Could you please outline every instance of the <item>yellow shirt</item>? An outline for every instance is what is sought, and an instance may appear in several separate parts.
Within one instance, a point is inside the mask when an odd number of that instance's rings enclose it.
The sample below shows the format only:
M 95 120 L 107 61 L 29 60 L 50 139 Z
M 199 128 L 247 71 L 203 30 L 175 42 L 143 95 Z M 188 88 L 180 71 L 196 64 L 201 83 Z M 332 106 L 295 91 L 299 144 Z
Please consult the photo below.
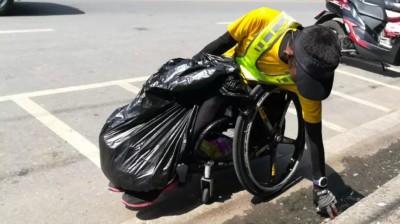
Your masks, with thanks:
M 274 18 L 280 14 L 280 12 L 270 8 L 263 7 L 254 10 L 246 14 L 232 23 L 228 27 L 228 31 L 230 34 L 238 43 L 235 47 L 226 52 L 225 55 L 232 56 L 243 56 L 245 53 L 247 48 L 251 42 L 264 27 Z M 260 58 L 257 63 L 257 67 L 263 72 L 272 75 L 276 74 L 277 75 L 289 72 L 288 65 L 279 58 L 279 48 L 284 35 L 275 43 L 273 47 Z M 321 121 L 321 114 L 322 106 L 321 101 L 314 101 L 304 98 L 299 92 L 296 85 L 281 85 L 281 87 L 293 92 L 296 93 L 299 98 L 302 108 L 304 121 L 311 123 L 317 123 Z

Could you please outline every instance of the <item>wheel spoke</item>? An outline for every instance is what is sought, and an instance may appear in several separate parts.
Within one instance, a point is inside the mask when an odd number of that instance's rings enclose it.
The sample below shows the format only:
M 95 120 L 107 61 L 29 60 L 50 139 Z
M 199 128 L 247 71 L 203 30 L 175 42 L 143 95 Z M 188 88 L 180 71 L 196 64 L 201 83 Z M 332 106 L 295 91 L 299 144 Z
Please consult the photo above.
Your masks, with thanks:
M 292 144 L 292 145 L 296 143 L 296 140 L 293 139 L 285 136 L 282 136 L 282 139 L 280 143 L 283 144 Z
M 277 149 L 275 148 L 270 150 L 270 182 L 271 184 L 275 182 L 276 181 L 277 167 Z
M 286 168 L 285 174 L 286 173 L 290 173 L 292 170 L 295 164 L 295 161 L 292 157 Z
M 267 133 L 271 133 L 273 130 L 273 126 L 271 124 L 270 120 L 268 118 L 266 113 L 265 112 L 263 107 L 260 107 L 258 110 L 258 114 L 259 114 L 262 121 L 265 126 L 267 131 L 269 132 Z
M 261 149 L 256 149 L 255 152 L 256 157 L 260 156 L 264 151 L 265 153 L 265 151 L 270 149 L 270 147 L 267 143 L 266 145 L 260 148 Z
M 283 128 L 284 127 L 286 114 L 290 104 L 291 100 L 292 99 L 288 96 L 286 100 L 285 101 L 285 106 L 284 110 L 282 114 L 282 116 L 279 121 L 279 130 L 282 130 Z

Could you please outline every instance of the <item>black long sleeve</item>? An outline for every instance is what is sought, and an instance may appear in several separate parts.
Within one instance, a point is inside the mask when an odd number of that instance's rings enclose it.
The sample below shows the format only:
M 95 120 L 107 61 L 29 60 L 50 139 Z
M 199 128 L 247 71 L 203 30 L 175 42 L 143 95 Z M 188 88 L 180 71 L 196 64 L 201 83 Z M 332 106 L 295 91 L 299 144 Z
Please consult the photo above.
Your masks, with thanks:
M 315 124 L 311 123 L 305 122 L 306 136 L 306 140 L 307 148 L 310 150 L 312 167 L 313 173 L 313 178 L 318 180 L 321 176 L 325 176 L 325 164 L 324 147 L 322 137 L 322 123 L 320 122 Z
M 237 41 L 231 36 L 229 32 L 226 32 L 218 38 L 207 45 L 198 53 L 194 56 L 193 55 L 193 59 L 195 59 L 199 57 L 202 53 L 207 53 L 215 55 L 221 55 L 231 48 L 235 46 L 237 43 Z

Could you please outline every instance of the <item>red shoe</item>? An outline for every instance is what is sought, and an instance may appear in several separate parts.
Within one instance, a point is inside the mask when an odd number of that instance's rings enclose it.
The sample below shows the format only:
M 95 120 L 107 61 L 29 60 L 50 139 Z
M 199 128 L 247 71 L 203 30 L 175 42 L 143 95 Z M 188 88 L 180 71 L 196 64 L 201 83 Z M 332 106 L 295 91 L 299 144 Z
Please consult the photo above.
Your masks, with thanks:
M 110 182 L 108 185 L 108 190 L 110 191 L 119 193 L 124 192 L 124 190 L 115 186 L 115 185 Z
M 150 206 L 154 204 L 157 200 L 161 194 L 169 191 L 173 189 L 178 185 L 178 181 L 173 181 L 170 185 L 163 189 L 159 190 L 154 190 L 147 192 L 138 192 L 128 191 L 123 194 L 122 199 L 122 203 L 126 206 L 132 208 L 141 208 Z

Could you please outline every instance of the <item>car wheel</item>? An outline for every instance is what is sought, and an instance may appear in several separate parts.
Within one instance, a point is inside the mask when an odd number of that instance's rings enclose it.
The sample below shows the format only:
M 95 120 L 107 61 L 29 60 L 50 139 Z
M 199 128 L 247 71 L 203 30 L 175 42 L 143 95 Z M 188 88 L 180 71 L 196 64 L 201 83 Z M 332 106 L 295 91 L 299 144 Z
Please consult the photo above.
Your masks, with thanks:
M 0 16 L 3 15 L 5 15 L 11 8 L 13 4 L 14 0 L 0 0 Z

